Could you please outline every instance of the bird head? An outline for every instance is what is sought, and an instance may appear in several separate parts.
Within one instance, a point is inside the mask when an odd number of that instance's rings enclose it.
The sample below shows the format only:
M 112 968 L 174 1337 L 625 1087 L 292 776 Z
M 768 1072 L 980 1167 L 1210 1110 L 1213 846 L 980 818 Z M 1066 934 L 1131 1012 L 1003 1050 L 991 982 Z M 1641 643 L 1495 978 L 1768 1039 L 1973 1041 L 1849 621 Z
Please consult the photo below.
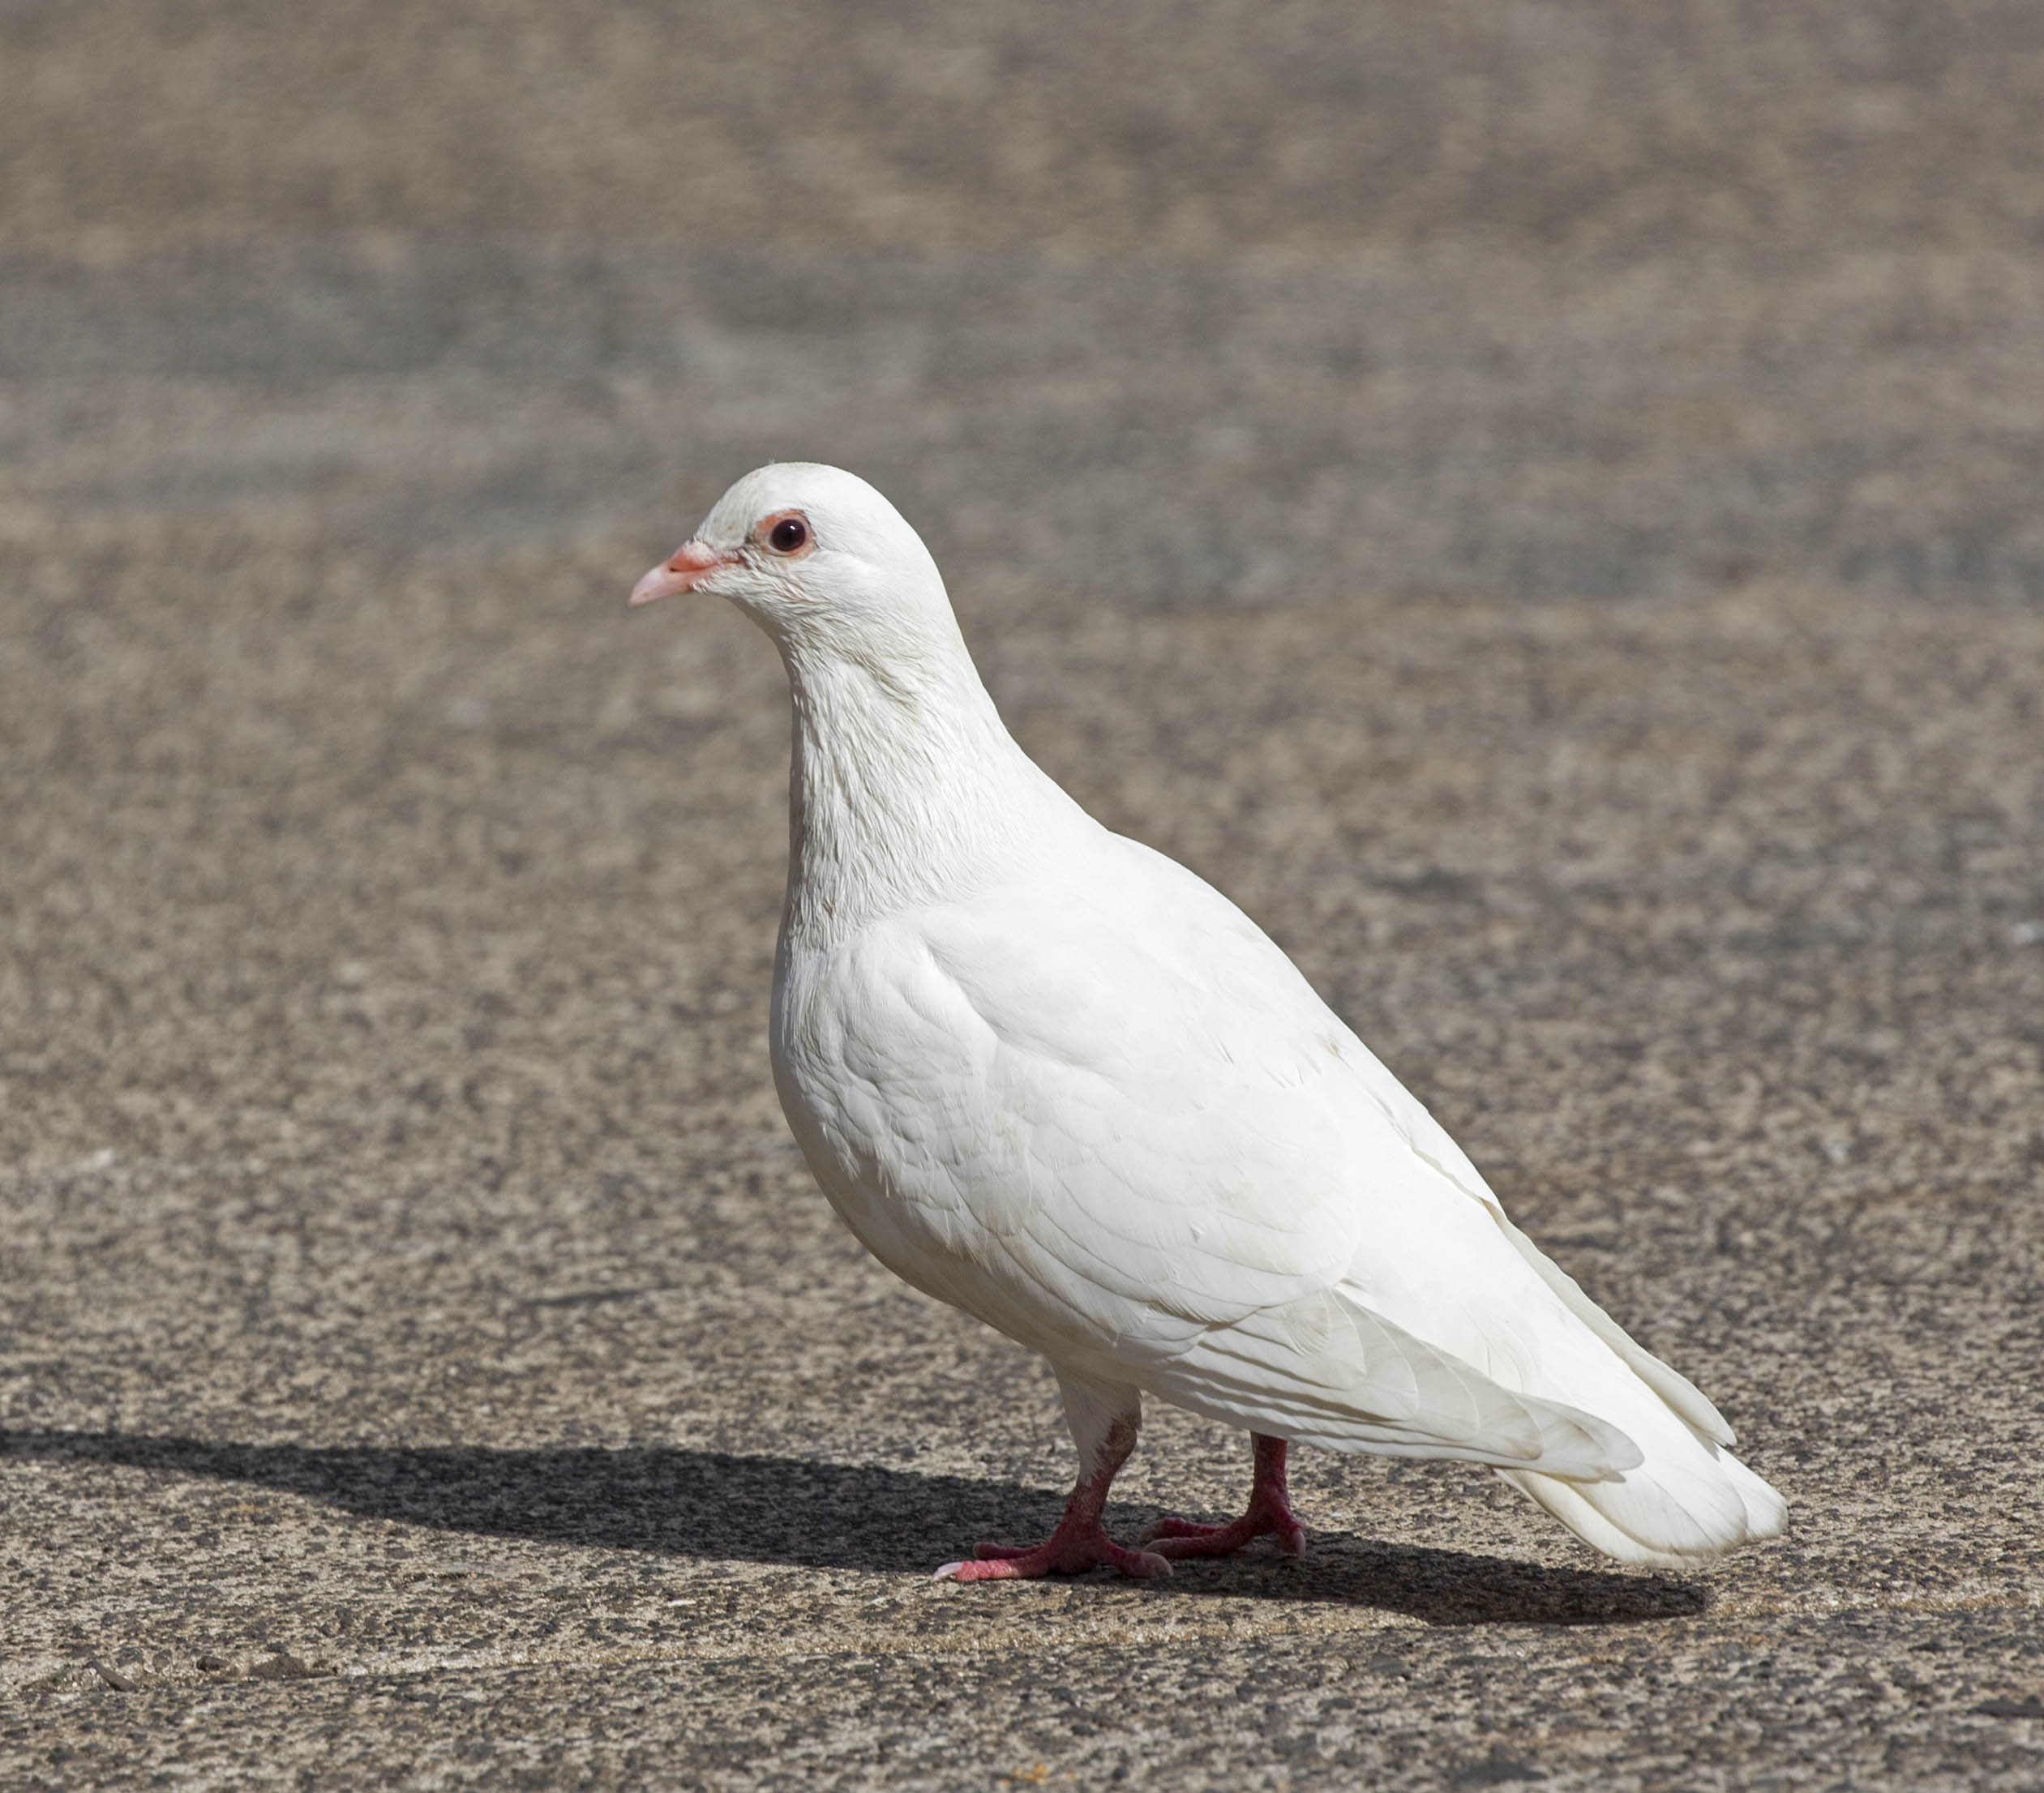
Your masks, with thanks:
M 956 628 L 938 570 L 920 538 L 884 496 L 853 473 L 817 463 L 771 464 L 745 476 L 728 489 L 687 543 L 640 579 L 628 601 L 635 606 L 683 593 L 701 592 L 726 597 L 751 615 L 786 651 L 816 646 L 860 660 L 896 660 L 921 645 L 956 640 Z

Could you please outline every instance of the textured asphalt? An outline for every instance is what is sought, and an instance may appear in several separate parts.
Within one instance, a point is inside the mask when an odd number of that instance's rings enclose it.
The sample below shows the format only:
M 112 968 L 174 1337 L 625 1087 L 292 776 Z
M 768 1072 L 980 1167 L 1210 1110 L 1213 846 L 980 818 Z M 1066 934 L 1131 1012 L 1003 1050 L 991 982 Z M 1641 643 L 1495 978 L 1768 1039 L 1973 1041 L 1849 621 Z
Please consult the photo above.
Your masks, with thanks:
M 2029 1788 L 2044 1761 L 2044 24 L 2030 7 L 1639 7 L 782 8 L 340 4 L 299 11 L 71 2 L 0 21 L 0 1781 L 10 1786 Z M 1296 1477 L 1310 1556 L 1185 1566 L 1162 1589 L 1097 1579 L 961 1590 L 925 1577 L 976 1539 L 1046 1529 L 1072 1466 L 1043 1366 L 865 1260 L 808 1183 L 773 1099 L 763 1036 L 785 838 L 786 702 L 771 650 L 734 614 L 621 601 L 735 474 L 774 454 L 840 460 L 888 490 L 936 549 L 992 691 L 1025 745 L 1103 819 L 1188 861 L 1255 913 L 1486 1170 L 1519 1220 L 1626 1325 L 1711 1392 L 1793 1507 L 1789 1537 L 1686 1577 L 1616 1570 L 1476 1471 L 1309 1455 Z M 1226 1510 L 1247 1479 L 1242 1440 L 1155 1410 L 1110 1520 Z

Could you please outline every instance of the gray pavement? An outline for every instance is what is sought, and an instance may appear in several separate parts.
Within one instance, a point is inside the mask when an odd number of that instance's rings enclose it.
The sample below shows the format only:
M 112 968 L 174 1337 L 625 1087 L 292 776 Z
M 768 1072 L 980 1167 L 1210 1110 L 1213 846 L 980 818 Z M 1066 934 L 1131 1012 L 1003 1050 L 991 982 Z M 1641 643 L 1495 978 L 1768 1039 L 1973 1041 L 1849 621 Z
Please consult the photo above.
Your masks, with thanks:
M 2033 1787 L 2044 1779 L 2044 29 L 2028 7 L 1489 9 L 829 9 L 325 6 L 306 12 L 79 3 L 0 15 L 0 1780 L 9 1785 Z M 1046 1527 L 1071 1465 L 1043 1367 L 866 1261 L 805 1179 L 766 1077 L 764 1013 L 784 848 L 786 706 L 772 653 L 735 614 L 620 603 L 735 473 L 773 454 L 842 460 L 891 493 L 937 550 L 988 679 L 1024 744 L 1103 818 L 1185 859 L 1245 903 L 1472 1152 L 1523 1223 L 1630 1329 L 1710 1390 L 1793 1506 L 1790 1537 L 1690 1577 L 1618 1571 L 1475 1471 L 1309 1456 L 1296 1477 L 1312 1555 L 1185 1567 L 1162 1590 L 1100 1580 L 961 1590 L 924 1577 L 973 1540 Z M 1225 1509 L 1247 1478 L 1241 1440 L 1156 1410 L 1111 1519 Z

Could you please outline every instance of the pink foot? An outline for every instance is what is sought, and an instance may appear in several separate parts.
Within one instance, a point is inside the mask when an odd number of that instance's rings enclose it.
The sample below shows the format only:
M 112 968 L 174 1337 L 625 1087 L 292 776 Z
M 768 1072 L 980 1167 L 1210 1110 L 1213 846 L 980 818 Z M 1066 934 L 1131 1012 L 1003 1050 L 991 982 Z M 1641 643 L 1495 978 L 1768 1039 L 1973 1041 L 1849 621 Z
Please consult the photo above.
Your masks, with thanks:
M 1249 1501 L 1243 1517 L 1228 1525 L 1210 1525 L 1176 1518 L 1159 1519 L 1142 1533 L 1143 1543 L 1156 1543 L 1156 1554 L 1169 1559 L 1223 1556 L 1236 1551 L 1259 1536 L 1274 1534 L 1284 1554 L 1300 1558 L 1305 1553 L 1305 1532 L 1289 1508 L 1286 1466 L 1287 1440 L 1281 1439 L 1254 1434 L 1254 1478 Z
M 1025 1548 L 983 1543 L 976 1547 L 974 1560 L 945 1564 L 932 1577 L 969 1582 L 1079 1573 L 1104 1564 L 1131 1577 L 1145 1579 L 1169 1576 L 1170 1564 L 1161 1554 L 1119 1547 L 1108 1538 L 1100 1519 L 1113 1477 L 1134 1445 L 1140 1413 L 1133 1412 L 1118 1418 L 1105 1429 L 1052 1538 L 1039 1547 Z
M 1110 1566 L 1132 1577 L 1145 1579 L 1169 1575 L 1171 1564 L 1160 1554 L 1125 1548 L 1113 1543 L 1098 1521 L 1074 1523 L 1069 1514 L 1046 1543 L 1027 1548 L 983 1543 L 975 1547 L 975 1559 L 945 1564 L 932 1577 L 962 1582 L 1080 1573 L 1099 1566 Z

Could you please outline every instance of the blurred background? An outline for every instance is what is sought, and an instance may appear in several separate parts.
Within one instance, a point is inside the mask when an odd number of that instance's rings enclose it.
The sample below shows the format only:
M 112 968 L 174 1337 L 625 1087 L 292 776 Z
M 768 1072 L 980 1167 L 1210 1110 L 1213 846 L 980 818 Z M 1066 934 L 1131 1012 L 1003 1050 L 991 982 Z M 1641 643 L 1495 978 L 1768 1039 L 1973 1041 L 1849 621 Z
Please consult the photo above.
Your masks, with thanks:
M 26 3 L 6 8 L 0 152 L 9 528 L 132 528 L 146 515 L 268 532 L 294 526 L 405 554 L 673 532 L 743 469 L 773 455 L 853 463 L 909 509 L 965 593 L 1056 589 L 1136 608 L 1373 592 L 1689 597 L 1772 575 L 1946 601 L 2033 601 L 2044 593 L 2044 530 L 2033 497 L 2044 409 L 2044 20 L 2029 4 L 972 5 L 319 4 Z
M 2003 1573 L 2034 1603 L 2035 1397 L 2009 1365 L 2035 1364 L 2044 1165 L 2044 11 L 2029 0 L 795 4 L 11 0 L 0 8 L 0 1357 L 16 1536 L 106 1541 L 114 1564 L 30 1640 L 6 1673 L 127 1638 L 131 1671 L 176 1679 L 197 1646 L 174 1616 L 139 1624 L 118 1563 L 182 1564 L 212 1590 L 215 1646 L 278 1637 L 306 1658 L 521 1648 L 535 1617 L 482 1581 L 415 1590 L 379 1552 L 529 1551 L 536 1587 L 634 1551 L 692 1575 L 706 1553 L 752 1577 L 745 1624 L 820 1564 L 868 1575 L 808 1607 L 845 1639 L 872 1576 L 1055 1512 L 1068 1451 L 1040 1367 L 894 1285 L 846 1239 L 803 1174 L 772 1097 L 763 1049 L 783 853 L 786 706 L 768 646 L 734 614 L 670 604 L 626 619 L 636 576 L 687 534 L 726 484 L 772 457 L 834 460 L 868 476 L 924 534 L 985 673 L 1026 746 L 1112 824 L 1185 858 L 1242 901 L 1468 1147 L 1521 1220 L 1724 1406 L 1798 1506 L 1792 1541 L 1729 1573 L 1727 1599 L 1816 1586 L 1934 1585 L 1987 1613 Z M 1469 1552 L 1551 1556 L 1559 1537 L 1459 1473 L 1315 1460 L 1303 1508 L 1313 1524 Z M 795 1496 L 773 1522 L 687 1495 L 677 1458 L 636 1493 L 525 1453 L 576 1440 L 890 1465 L 872 1490 Z M 349 1533 L 347 1577 L 285 1608 L 240 1526 L 173 1537 L 166 1514 L 265 1482 L 263 1525 L 311 1525 L 336 1500 L 372 1523 Z M 460 1496 L 205 1442 L 391 1440 L 508 1453 L 456 1474 Z M 1167 1415 L 1121 1490 L 1132 1501 L 1224 1505 L 1236 1447 Z M 658 1634 L 665 1595 L 617 1568 L 606 1648 Z M 1725 1693 L 1664 1722 L 1693 1740 L 1739 1700 Z

